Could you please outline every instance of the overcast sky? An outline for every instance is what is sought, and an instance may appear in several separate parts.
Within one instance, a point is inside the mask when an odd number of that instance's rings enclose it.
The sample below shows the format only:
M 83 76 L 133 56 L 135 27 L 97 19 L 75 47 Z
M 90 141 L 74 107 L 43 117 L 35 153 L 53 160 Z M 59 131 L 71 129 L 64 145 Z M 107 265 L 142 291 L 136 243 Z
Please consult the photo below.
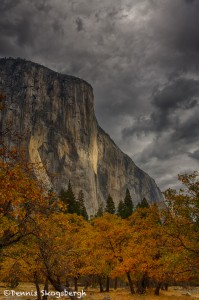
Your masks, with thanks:
M 25 58 L 40 63 L 57 71 L 80 77 L 88 81 L 94 87 L 95 103 L 95 109 L 99 124 L 108 133 L 120 148 L 130 156 L 137 165 L 152 176 L 162 190 L 168 187 L 177 187 L 177 174 L 199 169 L 199 0 L 65 0 L 0 0 L 0 56 Z

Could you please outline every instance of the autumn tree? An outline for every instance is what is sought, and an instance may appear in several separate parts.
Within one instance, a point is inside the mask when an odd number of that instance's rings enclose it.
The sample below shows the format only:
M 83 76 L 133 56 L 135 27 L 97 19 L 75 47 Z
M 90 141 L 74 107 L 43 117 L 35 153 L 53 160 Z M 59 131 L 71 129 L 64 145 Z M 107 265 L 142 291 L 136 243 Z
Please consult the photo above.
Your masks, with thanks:
M 54 285 L 55 289 L 61 291 L 65 289 L 68 290 L 67 287 L 63 286 L 55 279 L 51 269 L 50 263 L 53 257 L 53 253 L 50 242 L 52 242 L 47 232 L 54 238 L 53 232 L 56 231 L 57 238 L 60 238 L 59 232 L 62 227 L 61 227 L 60 223 L 65 215 L 61 212 L 62 208 L 62 204 L 58 210 L 58 204 L 51 200 L 51 198 L 34 179 L 24 172 L 23 168 L 17 164 L 11 165 L 1 161 L 0 166 L 0 188 L 0 201 L 1 207 L 0 216 L 1 220 L 0 225 L 0 242 L 2 263 L 8 262 L 8 252 L 10 248 L 16 246 L 13 259 L 26 261 L 26 266 L 29 266 L 30 274 L 32 274 L 32 281 L 38 284 L 38 273 L 41 270 L 34 267 L 43 265 L 42 269 L 46 271 L 42 273 L 43 278 L 47 278 Z M 58 273 L 59 268 L 57 264 L 55 264 L 55 269 Z M 35 257 L 31 252 L 33 248 L 35 252 L 36 250 Z M 67 253 L 68 249 L 66 246 L 64 252 Z M 65 230 L 67 230 L 67 220 L 65 226 Z M 76 299 L 72 295 L 70 299 Z M 58 253 L 57 262 L 60 258 Z M 41 260 L 41 257 L 45 258 L 45 260 Z M 33 263 L 35 259 L 38 263 Z M 44 239 L 48 237 L 48 241 Z M 51 256 L 47 255 L 51 252 Z
M 26 236 L 18 243 L 14 244 L 6 249 L 7 250 L 2 251 L 2 256 L 0 272 L 0 276 L 1 280 L 5 281 L 11 284 L 11 288 L 16 288 L 16 284 L 22 281 L 28 281 L 34 283 L 37 292 L 37 296 L 38 300 L 41 300 L 41 296 L 40 285 L 41 281 L 46 282 L 46 279 L 43 273 L 43 267 L 41 263 L 40 264 L 39 254 L 37 249 L 32 241 L 32 236 Z M 43 288 L 46 290 L 47 288 L 46 283 Z
M 130 242 L 129 247 L 129 252 L 131 255 L 127 260 L 129 267 L 134 275 L 137 279 L 138 285 L 138 293 L 144 293 L 146 289 L 148 280 L 149 278 L 156 282 L 156 286 L 159 292 L 160 283 L 164 282 L 168 275 L 169 270 L 165 260 L 168 257 L 169 253 L 167 248 L 165 248 L 166 238 L 163 230 L 163 226 L 160 217 L 159 211 L 157 205 L 153 205 L 148 208 L 137 208 L 128 221 L 133 231 L 131 244 Z
M 183 187 L 178 191 L 169 188 L 164 194 L 166 199 L 166 207 L 163 212 L 163 216 L 165 225 L 165 233 L 169 241 L 172 240 L 172 244 L 176 250 L 170 258 L 174 267 L 173 272 L 178 279 L 182 281 L 195 280 L 197 283 L 199 276 L 199 238 L 199 186 L 198 173 L 194 172 L 191 174 L 187 174 L 179 175 L 179 181 L 182 183 Z
M 98 254 L 102 258 L 101 262 L 104 262 L 99 265 L 101 269 L 101 274 L 104 274 L 108 280 L 109 276 L 116 277 L 121 275 L 119 267 L 123 262 L 125 258 L 129 255 L 127 246 L 131 239 L 132 234 L 131 229 L 127 224 L 126 220 L 123 220 L 119 217 L 115 215 L 106 213 L 101 217 L 93 220 L 93 224 L 96 234 L 96 238 L 92 240 L 97 242 L 94 247 Z M 132 280 L 129 268 L 128 267 L 124 269 L 124 273 L 127 277 L 128 282 L 130 287 L 131 293 L 135 293 Z M 114 270 L 118 267 L 116 272 Z
M 25 169 L 25 167 L 19 163 L 13 161 L 10 155 L 10 160 L 6 161 L 0 160 L 0 220 L 1 218 L 0 227 L 0 248 L 3 248 L 12 244 L 20 240 L 24 236 L 29 234 L 30 229 L 26 226 L 28 220 L 36 213 L 40 210 L 48 210 L 48 204 L 50 199 L 48 195 L 44 193 L 42 186 L 37 183 L 30 175 L 29 169 L 27 165 Z M 12 148 L 11 154 L 15 154 L 16 150 Z

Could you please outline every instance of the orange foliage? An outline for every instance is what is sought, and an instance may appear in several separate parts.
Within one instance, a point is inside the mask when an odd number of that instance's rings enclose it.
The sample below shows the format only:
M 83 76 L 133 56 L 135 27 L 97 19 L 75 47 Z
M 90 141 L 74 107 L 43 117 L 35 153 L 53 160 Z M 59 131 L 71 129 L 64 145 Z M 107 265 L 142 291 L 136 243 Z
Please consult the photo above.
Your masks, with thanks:
M 134 282 L 138 281 L 145 275 L 157 282 L 165 282 L 171 280 L 198 280 L 199 258 L 199 183 L 197 179 L 198 173 L 178 176 L 186 188 L 178 193 L 170 189 L 165 192 L 166 204 L 164 208 L 160 209 L 156 205 L 152 205 L 148 208 L 137 209 L 128 219 L 122 219 L 118 216 L 106 213 L 101 217 L 94 219 L 90 222 L 86 222 L 83 218 L 76 215 L 66 214 L 65 207 L 57 200 L 56 195 L 45 191 L 40 183 L 35 180 L 32 171 L 32 167 L 24 158 L 24 154 L 15 148 L 8 150 L 1 140 L 2 146 L 0 150 L 0 247 L 2 256 L 0 278 L 2 279 L 11 274 L 11 270 L 20 273 L 20 280 L 27 278 L 33 282 L 35 271 L 43 281 L 47 276 L 53 284 L 57 279 L 63 282 L 67 278 L 78 278 L 83 275 L 91 275 L 118 277 L 127 275 L 130 284 L 132 278 Z

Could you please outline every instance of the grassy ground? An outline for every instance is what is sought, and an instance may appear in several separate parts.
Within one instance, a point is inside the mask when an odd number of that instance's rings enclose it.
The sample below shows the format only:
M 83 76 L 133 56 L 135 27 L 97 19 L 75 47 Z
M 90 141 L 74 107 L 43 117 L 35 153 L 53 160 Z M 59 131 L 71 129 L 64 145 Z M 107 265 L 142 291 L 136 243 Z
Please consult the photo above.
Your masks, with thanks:
M 164 300 L 183 300 L 194 299 L 199 298 L 199 289 L 191 292 L 191 296 L 189 296 L 181 295 L 187 293 L 187 291 L 180 288 L 179 289 L 171 288 L 167 291 L 161 291 L 159 297 L 154 295 L 153 296 L 153 291 L 146 292 L 148 293 L 144 295 L 131 295 L 128 290 L 124 289 L 119 289 L 116 291 L 112 291 L 109 293 L 104 293 L 102 294 L 94 290 L 94 294 L 87 292 L 87 297 L 84 299 L 91 300 L 102 300 L 107 296 L 109 295 L 111 300 L 159 300 L 157 299 Z
M 161 291 L 159 297 L 153 295 L 153 291 L 148 291 L 146 295 L 131 295 L 128 290 L 129 289 L 118 289 L 117 291 L 111 290 L 110 293 L 99 293 L 97 289 L 93 289 L 86 291 L 86 297 L 83 298 L 86 300 L 104 300 L 105 297 L 109 295 L 111 300 L 167 300 L 178 300 L 199 299 L 199 288 L 192 289 L 186 290 L 179 287 L 172 287 L 167 291 Z M 36 298 L 37 297 L 25 296 L 20 297 L 18 296 L 4 296 L 4 290 L 9 290 L 2 284 L 1 283 L 0 292 L 0 300 L 35 300 Z M 13 290 L 18 291 L 35 291 L 35 286 L 28 283 L 22 283 L 15 289 Z M 64 297 L 58 298 L 50 297 L 49 300 L 58 299 L 63 299 L 68 300 L 68 297 Z M 191 294 L 191 296 L 182 295 L 187 293 L 188 290 Z M 49 291 L 53 291 L 52 287 Z

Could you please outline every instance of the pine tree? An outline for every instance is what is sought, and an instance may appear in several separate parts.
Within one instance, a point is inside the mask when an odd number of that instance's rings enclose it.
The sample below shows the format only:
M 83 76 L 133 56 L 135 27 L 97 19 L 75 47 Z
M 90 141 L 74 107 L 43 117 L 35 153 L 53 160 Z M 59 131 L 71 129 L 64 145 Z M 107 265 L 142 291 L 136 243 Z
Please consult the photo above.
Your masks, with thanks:
M 125 200 L 124 198 L 125 213 L 125 218 L 127 218 L 132 214 L 134 206 L 133 208 L 133 206 L 132 197 L 131 199 L 130 193 L 128 187 L 126 190 Z
M 145 208 L 149 208 L 150 206 L 146 198 L 142 198 L 144 199 L 141 201 L 141 207 Z
M 148 202 L 145 197 L 144 197 L 141 202 L 138 203 L 136 207 L 137 208 L 149 208 L 150 206 Z
M 74 213 L 80 214 L 79 213 L 79 206 L 72 189 L 72 186 L 69 180 L 69 183 L 67 191 L 63 189 L 60 191 L 60 195 L 59 196 L 61 201 L 63 201 L 67 206 L 67 213 L 73 214 Z
M 88 220 L 88 216 L 84 202 L 84 195 L 82 190 L 80 190 L 77 201 L 78 203 L 79 211 L 79 215 L 83 216 L 85 220 Z
M 111 196 L 110 195 L 109 193 L 107 200 L 106 201 L 106 206 L 105 211 L 111 214 L 115 214 L 115 205 L 113 200 Z
M 123 201 L 121 200 L 120 200 L 117 210 L 117 215 L 124 219 L 126 216 L 125 206 Z
M 100 205 L 96 214 L 95 213 L 95 217 L 99 217 L 103 216 L 103 212 L 104 213 L 102 205 Z

